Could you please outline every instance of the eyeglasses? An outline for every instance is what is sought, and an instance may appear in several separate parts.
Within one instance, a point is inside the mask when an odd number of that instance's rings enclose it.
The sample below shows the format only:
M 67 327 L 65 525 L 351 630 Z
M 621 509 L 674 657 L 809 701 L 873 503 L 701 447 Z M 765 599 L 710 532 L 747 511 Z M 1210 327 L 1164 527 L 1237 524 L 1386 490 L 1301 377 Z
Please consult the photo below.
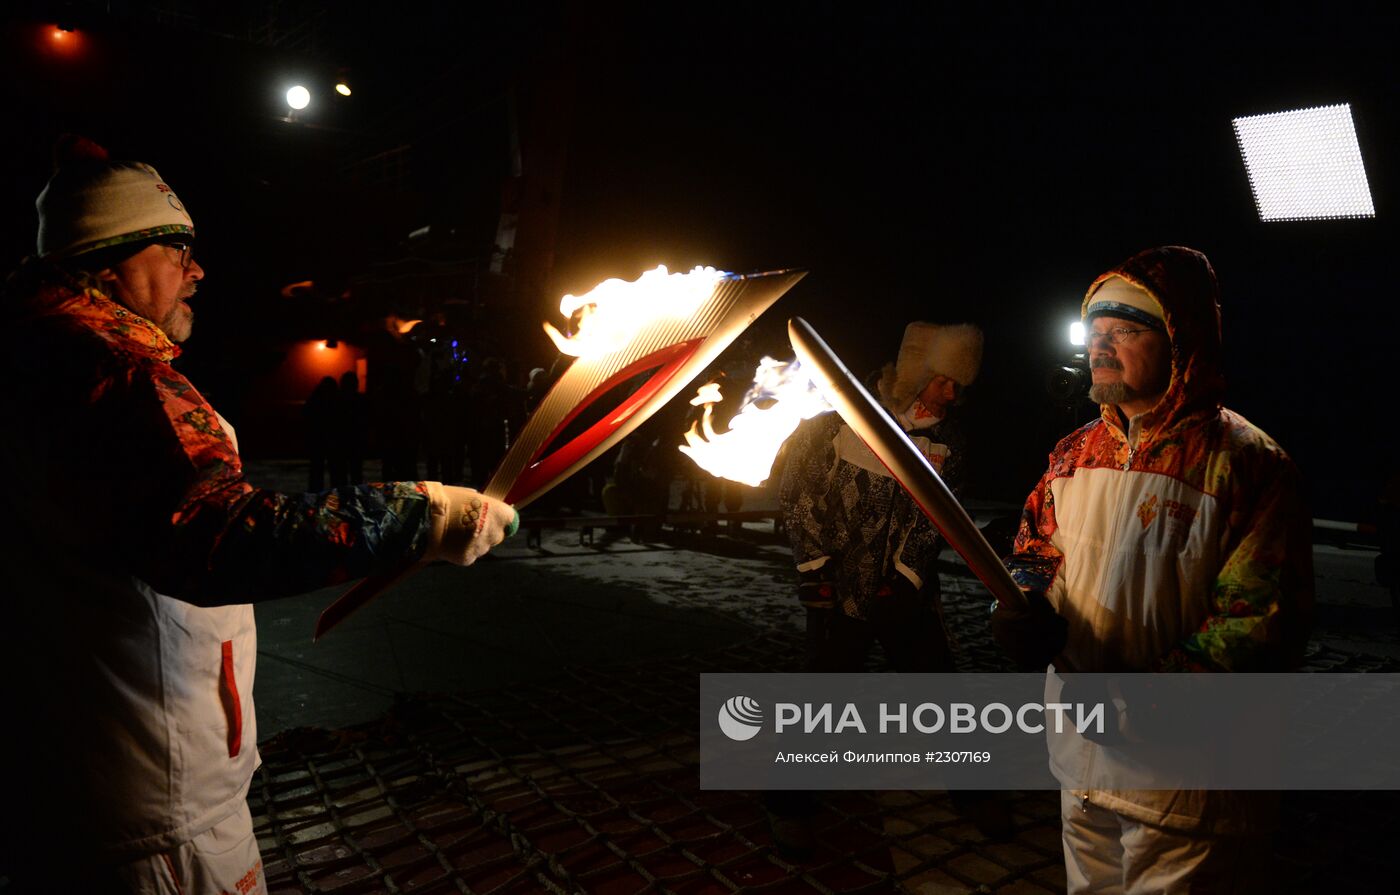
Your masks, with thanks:
M 188 270 L 193 262 L 193 247 L 192 242 L 174 240 L 160 243 L 164 248 L 172 250 L 177 254 L 168 257 L 183 270 Z
M 1150 328 L 1135 329 L 1121 328 L 1114 328 L 1102 332 L 1090 330 L 1085 333 L 1085 343 L 1087 347 L 1093 347 L 1097 340 L 1102 340 L 1113 347 L 1131 340 L 1137 334 L 1157 331 Z

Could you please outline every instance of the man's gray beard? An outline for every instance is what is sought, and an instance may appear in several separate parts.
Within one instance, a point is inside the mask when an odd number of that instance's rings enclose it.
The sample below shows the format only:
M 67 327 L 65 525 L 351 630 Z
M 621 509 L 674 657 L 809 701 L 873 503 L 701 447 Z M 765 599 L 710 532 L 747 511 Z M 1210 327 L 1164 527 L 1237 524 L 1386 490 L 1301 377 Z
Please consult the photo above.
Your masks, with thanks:
M 194 314 L 193 309 L 178 303 L 172 312 L 159 326 L 173 343 L 181 343 L 189 339 L 192 332 Z
M 1126 401 L 1131 400 L 1135 394 L 1134 390 L 1121 381 L 1117 382 L 1092 384 L 1089 393 L 1090 401 L 1100 404 L 1120 405 Z

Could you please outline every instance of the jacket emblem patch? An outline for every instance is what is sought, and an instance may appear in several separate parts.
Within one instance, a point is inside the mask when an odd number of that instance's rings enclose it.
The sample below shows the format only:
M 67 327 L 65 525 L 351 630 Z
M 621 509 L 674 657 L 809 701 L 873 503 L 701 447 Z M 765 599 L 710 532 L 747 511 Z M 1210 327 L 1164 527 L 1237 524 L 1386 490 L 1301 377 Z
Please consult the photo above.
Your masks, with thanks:
M 1137 515 L 1142 524 L 1144 531 L 1158 515 L 1158 511 L 1157 507 L 1158 499 L 1157 495 L 1151 495 L 1138 506 L 1137 511 Z
M 1137 508 L 1136 513 L 1145 531 L 1161 512 L 1165 512 L 1168 519 L 1173 520 L 1170 524 L 1171 528 L 1189 529 L 1194 521 L 1198 511 L 1194 506 L 1169 499 L 1159 500 L 1158 495 L 1149 495 Z

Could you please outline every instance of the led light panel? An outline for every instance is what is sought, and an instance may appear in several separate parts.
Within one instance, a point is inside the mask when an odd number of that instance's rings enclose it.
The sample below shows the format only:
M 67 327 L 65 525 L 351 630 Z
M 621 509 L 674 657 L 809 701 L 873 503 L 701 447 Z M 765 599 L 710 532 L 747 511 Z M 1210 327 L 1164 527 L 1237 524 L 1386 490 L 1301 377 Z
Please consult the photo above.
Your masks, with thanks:
M 1233 124 L 1260 217 L 1264 222 L 1298 220 L 1375 217 L 1375 211 L 1348 103 L 1330 106 L 1236 118 Z

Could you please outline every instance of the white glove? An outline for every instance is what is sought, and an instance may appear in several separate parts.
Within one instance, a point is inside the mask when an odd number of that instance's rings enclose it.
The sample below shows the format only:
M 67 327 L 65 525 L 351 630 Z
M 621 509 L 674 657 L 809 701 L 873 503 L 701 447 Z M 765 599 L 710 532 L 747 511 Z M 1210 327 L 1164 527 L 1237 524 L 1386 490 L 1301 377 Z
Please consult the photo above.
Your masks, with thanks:
M 425 563 L 440 559 L 464 566 L 469 565 L 518 529 L 519 517 L 515 509 L 501 501 L 488 498 L 473 489 L 444 485 L 438 482 L 425 482 L 431 504 L 430 512 L 432 527 L 431 540 L 421 559 Z

